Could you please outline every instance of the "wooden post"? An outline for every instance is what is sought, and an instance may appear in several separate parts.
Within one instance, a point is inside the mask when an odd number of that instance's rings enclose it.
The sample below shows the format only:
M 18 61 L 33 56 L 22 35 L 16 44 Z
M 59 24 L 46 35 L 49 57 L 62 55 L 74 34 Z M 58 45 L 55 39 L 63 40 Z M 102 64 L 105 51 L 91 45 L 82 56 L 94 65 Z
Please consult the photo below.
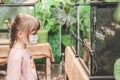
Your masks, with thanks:
M 46 60 L 46 80 L 51 80 L 51 65 L 50 58 L 47 57 Z

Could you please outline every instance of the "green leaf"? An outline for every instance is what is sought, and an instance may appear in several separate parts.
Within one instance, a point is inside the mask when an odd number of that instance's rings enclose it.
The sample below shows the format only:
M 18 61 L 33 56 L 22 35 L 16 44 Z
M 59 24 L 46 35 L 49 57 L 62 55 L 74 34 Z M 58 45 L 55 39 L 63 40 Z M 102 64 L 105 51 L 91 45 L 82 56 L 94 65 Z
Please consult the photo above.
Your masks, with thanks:
M 68 33 L 68 35 L 62 35 L 62 39 L 61 40 L 64 45 L 67 46 L 71 45 L 71 37 Z
M 51 27 L 49 24 L 47 24 L 43 27 L 46 29 L 49 31 L 50 31 Z
M 113 16 L 114 19 L 119 22 L 120 20 L 120 4 L 119 4 L 116 9 Z
M 81 23 L 80 26 L 80 30 L 84 31 L 84 24 Z
M 73 17 L 70 15 L 68 15 L 67 18 L 67 22 L 66 23 L 67 27 L 69 27 L 74 24 L 76 23 L 76 21 L 75 17 Z
M 120 59 L 116 60 L 116 61 L 114 65 L 114 74 L 115 80 L 120 80 Z
M 56 17 L 56 19 L 60 25 L 65 25 L 66 24 L 65 28 L 66 27 L 68 27 L 74 24 L 75 22 L 76 24 L 75 13 L 76 15 L 75 11 L 75 7 L 74 9 L 70 8 L 71 7 L 67 5 L 67 6 L 66 8 L 66 4 L 63 9 L 62 9 L 58 7 L 53 7 L 50 9 L 52 13 L 52 15 L 55 19 Z
M 90 39 L 90 6 L 80 6 L 80 25 L 81 35 L 83 39 L 86 38 Z
M 90 28 L 90 18 L 88 17 L 86 18 L 85 18 L 83 22 L 85 27 L 88 28 Z

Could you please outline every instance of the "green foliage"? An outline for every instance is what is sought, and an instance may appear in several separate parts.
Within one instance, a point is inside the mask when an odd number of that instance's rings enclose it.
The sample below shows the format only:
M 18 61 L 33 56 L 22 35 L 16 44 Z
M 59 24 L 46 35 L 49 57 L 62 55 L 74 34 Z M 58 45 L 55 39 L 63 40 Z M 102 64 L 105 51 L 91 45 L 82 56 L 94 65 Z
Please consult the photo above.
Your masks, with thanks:
M 63 45 L 64 44 L 66 46 L 72 45 L 71 44 L 71 35 L 69 34 L 65 34 L 67 35 L 62 35 L 61 41 Z
M 57 7 L 55 7 L 55 6 L 50 9 L 52 13 L 52 15 L 58 22 L 62 27 L 64 26 L 65 27 L 69 27 L 76 23 L 75 15 L 76 13 L 75 12 L 75 8 L 70 7 L 70 5 L 66 4 L 62 6 L 64 7 L 63 8 Z
M 46 29 L 52 32 L 53 33 L 57 32 L 57 29 L 59 25 L 55 19 L 53 18 L 48 19 L 46 20 L 45 29 Z
M 70 0 L 72 4 L 73 2 L 74 4 L 77 3 L 85 3 L 86 0 Z
M 0 28 L 4 27 L 3 26 L 4 20 L 4 18 L 0 16 Z
M 50 30 L 49 31 L 48 38 L 48 42 L 51 44 L 52 50 L 55 60 L 55 62 L 60 62 L 61 58 L 60 59 L 61 54 L 60 56 L 61 52 L 61 45 L 60 47 L 61 44 L 61 40 L 60 42 L 61 39 L 60 38 L 61 34 L 60 36 L 61 32 L 61 29 L 59 28 L 61 28 L 56 19 L 52 17 L 52 15 L 50 14 L 52 14 L 50 10 L 51 6 L 58 6 L 60 5 L 53 0 L 42 0 L 42 2 L 38 2 L 35 6 L 36 14 L 36 18 L 38 18 L 44 29 Z
M 116 21 L 120 22 L 120 5 L 119 3 L 114 13 L 113 17 Z
M 60 47 L 61 43 L 60 40 L 60 36 L 59 36 L 60 34 L 62 31 L 62 33 L 61 37 L 62 36 L 61 40 L 65 47 L 66 46 L 71 45 L 71 37 L 68 32 L 68 31 L 72 29 L 72 30 L 76 32 L 76 7 L 74 6 L 70 6 L 69 3 L 73 3 L 75 2 L 71 0 L 66 0 L 59 3 L 57 3 L 53 0 L 49 0 L 47 3 L 46 0 L 41 0 L 44 2 L 38 2 L 40 3 L 36 4 L 37 8 L 36 6 L 36 16 L 40 21 L 44 27 L 45 29 L 49 30 L 49 38 L 48 38 L 50 45 L 51 43 L 52 50 L 54 54 L 55 60 L 58 61 L 61 59 L 60 56 Z M 80 9 L 80 29 L 82 33 L 81 34 L 82 38 L 87 38 L 91 39 L 89 38 L 90 36 L 90 6 L 81 6 Z M 60 30 L 58 30 L 59 27 L 57 26 L 61 26 L 61 31 L 60 33 L 60 31 Z M 76 2 L 80 2 L 84 0 L 79 0 Z M 39 5 L 43 4 L 42 5 L 42 6 Z
M 5 4 L 10 4 L 12 2 L 9 0 L 5 0 Z
M 51 14 L 49 10 L 49 5 L 47 1 L 48 0 L 43 0 L 42 2 L 38 2 L 35 6 L 36 14 L 36 19 L 37 17 L 40 22 L 43 28 L 45 26 L 47 18 L 48 19 L 49 19 Z M 45 7 L 45 5 L 46 5 L 46 6 Z
M 68 30 L 73 29 L 75 28 L 73 28 L 76 22 L 75 14 L 76 15 L 75 7 L 70 7 L 70 5 L 68 4 L 66 4 L 70 2 L 68 1 L 70 0 L 66 1 L 67 3 L 64 2 L 61 3 L 61 6 L 63 7 L 55 6 L 51 7 L 50 9 L 52 13 L 52 15 L 57 21 L 61 26 L 63 28 L 61 29 L 62 31 L 61 30 L 62 34 L 61 37 L 62 35 L 61 41 L 64 46 L 72 45 L 71 44 L 71 37 L 69 33 L 68 34 Z
M 82 40 L 87 39 L 90 41 L 90 25 L 91 27 L 90 20 L 90 5 L 82 5 L 79 7 L 80 15 L 79 13 L 80 17 L 79 20 L 80 18 L 80 36 Z M 80 46 L 80 57 L 83 57 L 84 50 L 82 46 Z
M 49 32 L 49 35 L 48 40 L 51 45 L 53 53 L 54 53 L 54 57 L 56 62 L 60 62 L 61 60 L 61 27 L 59 26 L 57 26 L 57 32 L 54 34 L 53 32 Z
M 56 26 L 58 25 L 56 20 L 53 18 L 52 18 L 51 14 L 52 14 L 50 10 L 51 6 L 53 5 L 57 6 L 59 4 L 57 3 L 53 0 L 49 1 L 50 0 L 41 0 L 43 1 L 39 2 L 35 5 L 36 14 L 36 18 L 38 18 L 42 26 L 42 29 L 48 29 L 46 30 L 56 32 L 57 31 Z
M 115 80 L 120 80 L 120 59 L 116 60 L 116 61 L 114 65 L 114 76 Z
M 4 26 L 4 21 L 5 19 L 9 19 L 11 22 L 11 18 L 12 20 L 15 16 L 16 15 L 19 13 L 26 13 L 32 15 L 34 15 L 34 7 L 32 6 L 18 6 L 20 7 L 15 6 L 11 7 L 7 6 L 3 6 L 1 7 L 0 8 L 0 16 L 1 14 L 0 19 L 0 28 L 3 28 Z M 4 4 L 3 3 L 3 5 L 4 5 Z
M 37 59 L 33 60 L 35 61 L 35 64 L 41 63 L 45 63 L 46 59 L 44 58 L 40 58 L 42 59 Z
M 88 5 L 84 6 L 80 6 L 80 29 L 82 33 L 81 32 L 82 36 L 81 34 L 82 38 L 81 36 L 82 39 L 87 38 L 90 42 L 90 6 Z

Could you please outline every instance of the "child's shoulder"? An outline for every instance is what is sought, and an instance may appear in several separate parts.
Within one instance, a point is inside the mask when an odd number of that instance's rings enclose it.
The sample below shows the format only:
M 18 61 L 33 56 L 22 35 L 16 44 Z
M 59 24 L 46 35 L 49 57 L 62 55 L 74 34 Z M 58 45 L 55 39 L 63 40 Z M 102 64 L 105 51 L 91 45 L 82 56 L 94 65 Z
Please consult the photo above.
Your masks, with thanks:
M 10 54 L 9 55 L 17 56 L 21 57 L 25 55 L 26 52 L 27 54 L 27 50 L 25 49 L 17 48 L 13 48 L 10 50 Z

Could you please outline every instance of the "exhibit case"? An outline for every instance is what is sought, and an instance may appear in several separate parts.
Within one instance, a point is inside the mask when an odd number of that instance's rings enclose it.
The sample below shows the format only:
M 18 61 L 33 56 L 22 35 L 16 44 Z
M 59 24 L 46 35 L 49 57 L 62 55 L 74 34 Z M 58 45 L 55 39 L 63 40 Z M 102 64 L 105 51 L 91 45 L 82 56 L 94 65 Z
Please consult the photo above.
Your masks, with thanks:
M 72 37 L 75 37 L 75 40 L 71 39 L 74 41 L 74 47 L 76 51 L 77 56 L 82 58 L 83 60 L 84 55 L 84 51 L 83 51 L 86 47 L 87 51 L 88 55 L 89 55 L 88 60 L 90 60 L 91 61 L 87 62 L 87 65 L 90 71 L 90 80 L 114 80 L 114 65 L 116 60 L 120 58 L 120 42 L 119 44 L 120 38 L 120 18 L 119 14 L 120 10 L 120 4 L 117 2 L 92 2 L 94 3 L 83 4 L 79 4 L 75 5 L 76 7 L 80 9 L 78 10 L 76 16 L 77 14 L 76 21 L 77 19 L 76 31 L 72 32 L 70 30 L 70 33 L 72 33 Z M 86 45 L 84 41 L 85 38 L 87 38 L 91 45 L 91 47 L 86 46 Z M 84 7 L 86 8 L 81 8 Z
M 114 80 L 114 64 L 117 59 L 120 58 L 120 40 L 120 22 L 119 12 L 120 8 L 119 3 L 115 2 L 109 2 L 107 3 L 103 2 L 99 2 L 97 3 L 91 3 L 91 46 L 94 53 L 94 64 L 92 60 L 91 63 L 91 80 Z

